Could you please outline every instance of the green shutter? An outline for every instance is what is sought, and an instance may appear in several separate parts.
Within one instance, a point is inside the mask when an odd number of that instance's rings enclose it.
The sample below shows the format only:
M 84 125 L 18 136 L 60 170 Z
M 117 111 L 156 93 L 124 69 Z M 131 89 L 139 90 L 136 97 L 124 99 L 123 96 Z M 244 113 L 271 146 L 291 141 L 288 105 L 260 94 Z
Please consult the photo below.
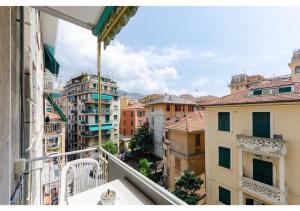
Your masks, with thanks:
M 221 131 L 230 131 L 230 113 L 228 112 L 218 112 L 218 130 Z
M 231 203 L 231 194 L 230 190 L 224 188 L 219 186 L 219 201 L 226 205 L 230 205 Z
M 219 166 L 223 166 L 222 167 L 230 169 L 231 165 L 230 154 L 230 148 L 220 147 L 219 148 Z
M 253 90 L 253 95 L 262 95 L 262 90 Z
M 272 186 L 273 184 L 273 164 L 270 162 L 265 161 L 256 159 L 253 159 L 253 179 L 260 182 L 267 184 Z
M 260 137 L 265 137 L 270 138 L 270 112 L 253 112 L 252 117 L 253 115 L 253 136 Z
M 279 89 L 279 93 L 286 93 L 291 92 L 291 87 L 290 86 L 288 87 L 280 87 Z

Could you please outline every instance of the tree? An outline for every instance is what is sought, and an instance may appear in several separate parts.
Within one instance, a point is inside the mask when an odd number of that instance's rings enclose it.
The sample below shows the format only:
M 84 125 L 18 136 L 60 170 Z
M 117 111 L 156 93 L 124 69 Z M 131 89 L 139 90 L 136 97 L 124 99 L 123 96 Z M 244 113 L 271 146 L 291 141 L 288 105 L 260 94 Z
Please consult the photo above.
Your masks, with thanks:
M 153 142 L 152 134 L 149 130 L 147 126 L 142 126 L 142 127 L 137 129 L 134 133 L 131 140 L 130 145 L 131 150 L 133 151 L 137 151 L 145 153 L 150 152 L 153 150 L 154 143 Z
M 143 174 L 144 176 L 149 177 L 151 172 L 150 171 L 150 165 L 147 159 L 144 158 L 144 159 L 139 160 L 139 172 Z
M 196 194 L 196 191 L 200 189 L 200 188 L 203 183 L 203 181 L 199 178 L 195 176 L 193 171 L 189 170 L 186 170 L 182 175 L 176 182 L 175 185 L 175 189 L 173 192 L 173 194 L 190 205 L 196 205 L 200 199 L 200 195 Z
M 110 153 L 114 155 L 117 154 L 117 148 L 115 144 L 110 141 L 108 141 L 104 144 L 103 148 Z

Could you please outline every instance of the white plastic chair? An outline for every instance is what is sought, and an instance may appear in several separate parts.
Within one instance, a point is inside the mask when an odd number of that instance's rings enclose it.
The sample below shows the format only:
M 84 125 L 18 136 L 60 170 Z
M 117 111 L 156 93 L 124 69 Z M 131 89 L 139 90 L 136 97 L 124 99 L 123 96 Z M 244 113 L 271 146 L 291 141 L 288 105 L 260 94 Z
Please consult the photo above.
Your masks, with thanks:
M 67 199 L 68 197 L 95 187 L 98 185 L 99 168 L 99 164 L 96 160 L 89 158 L 85 158 L 69 162 L 63 167 L 61 174 L 61 180 L 60 197 L 59 204 L 67 204 Z

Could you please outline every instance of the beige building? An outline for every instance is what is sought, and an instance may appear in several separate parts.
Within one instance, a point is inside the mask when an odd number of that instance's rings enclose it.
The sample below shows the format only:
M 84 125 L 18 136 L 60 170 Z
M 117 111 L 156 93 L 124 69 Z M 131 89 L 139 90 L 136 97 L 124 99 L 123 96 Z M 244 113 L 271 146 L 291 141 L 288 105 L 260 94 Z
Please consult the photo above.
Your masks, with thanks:
M 205 169 L 205 155 L 204 120 L 204 112 L 197 111 L 189 114 L 187 116 L 180 119 L 173 119 L 167 122 L 167 126 L 165 128 L 163 148 L 164 148 L 164 158 L 163 156 L 165 181 L 167 188 L 174 189 L 176 181 L 181 175 L 185 170 L 190 170 L 194 171 L 195 175 L 199 176 L 204 173 Z
M 149 124 L 149 129 L 153 132 L 154 144 L 154 155 L 160 158 L 163 158 L 163 135 L 165 123 L 173 118 L 178 118 L 183 117 L 189 113 L 194 112 L 195 103 L 187 99 L 172 95 L 164 95 L 159 98 L 150 102 L 145 105 L 145 110 L 146 120 Z
M 266 80 L 246 90 L 231 94 L 210 102 L 206 104 L 205 111 L 205 134 L 206 142 L 205 146 L 206 156 L 205 160 L 206 176 L 207 204 L 300 204 L 300 187 L 299 183 L 300 173 L 297 163 L 300 159 L 299 125 L 300 113 L 300 85 L 299 81 L 300 69 L 300 51 L 295 51 L 290 65 L 292 74 L 290 78 L 280 79 Z
M 126 96 L 120 96 L 120 109 L 122 109 L 134 104 L 138 102 L 138 100 L 131 98 L 133 97 L 128 96 L 124 95 Z

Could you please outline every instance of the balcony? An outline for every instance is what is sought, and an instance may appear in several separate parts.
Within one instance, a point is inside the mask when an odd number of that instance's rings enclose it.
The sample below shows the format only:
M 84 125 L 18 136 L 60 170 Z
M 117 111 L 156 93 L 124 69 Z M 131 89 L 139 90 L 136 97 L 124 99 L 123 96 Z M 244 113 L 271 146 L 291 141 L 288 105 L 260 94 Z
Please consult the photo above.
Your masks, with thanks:
M 76 114 L 79 112 L 75 109 L 73 109 L 72 108 L 71 113 Z
M 93 131 L 95 132 L 89 131 L 82 131 L 80 135 L 84 137 L 97 137 L 99 135 L 98 132 L 99 131 Z
M 262 183 L 249 178 L 243 177 L 241 177 L 240 182 L 240 188 L 244 191 L 257 196 L 263 199 L 267 202 L 273 204 L 283 204 L 287 203 L 287 192 L 281 192 L 279 188 Z
M 81 113 L 90 114 L 98 114 L 98 110 L 96 109 L 84 109 L 86 110 L 82 110 Z
M 112 114 L 112 110 L 108 109 L 101 109 L 101 113 L 107 115 L 108 115 Z
M 61 133 L 62 132 L 61 127 L 61 123 L 59 122 L 47 122 L 49 123 L 45 123 L 44 126 L 44 135 L 48 136 L 57 135 Z
M 100 171 L 99 175 L 96 178 L 98 186 L 104 185 L 117 179 L 126 182 L 128 190 L 138 198 L 146 198 L 144 205 L 145 204 L 151 203 L 159 205 L 184 205 L 186 204 L 171 193 L 149 179 L 125 163 L 101 148 L 89 148 L 89 149 L 70 152 L 31 159 L 23 161 L 26 168 L 23 172 L 19 172 L 20 184 L 27 184 L 29 187 L 17 184 L 11 198 L 11 204 L 30 205 L 57 204 L 60 195 L 60 191 L 54 191 L 54 194 L 49 194 L 54 190 L 61 190 L 60 184 L 61 180 L 61 171 L 68 161 L 83 158 L 93 158 L 99 163 Z M 38 165 L 42 163 L 45 165 Z M 124 197 L 129 197 L 125 195 Z
M 257 137 L 241 135 L 237 135 L 238 147 L 252 152 L 270 155 L 274 155 L 285 156 L 287 153 L 287 140 L 275 139 L 261 137 Z

